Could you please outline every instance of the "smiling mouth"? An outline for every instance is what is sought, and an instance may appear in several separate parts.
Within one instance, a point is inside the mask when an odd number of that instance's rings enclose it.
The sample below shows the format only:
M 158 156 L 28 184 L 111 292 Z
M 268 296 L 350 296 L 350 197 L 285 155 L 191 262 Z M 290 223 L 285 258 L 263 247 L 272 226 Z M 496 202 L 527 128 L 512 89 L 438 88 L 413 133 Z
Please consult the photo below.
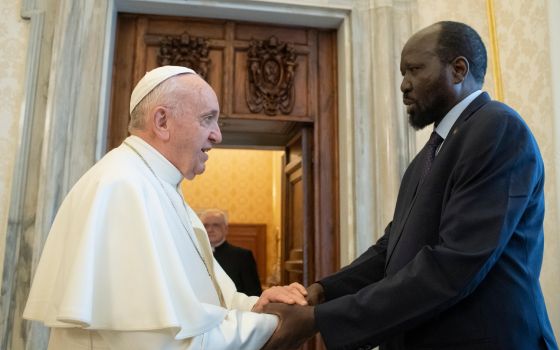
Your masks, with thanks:
M 212 149 L 210 148 L 202 148 L 201 151 L 205 153 L 206 153 Z

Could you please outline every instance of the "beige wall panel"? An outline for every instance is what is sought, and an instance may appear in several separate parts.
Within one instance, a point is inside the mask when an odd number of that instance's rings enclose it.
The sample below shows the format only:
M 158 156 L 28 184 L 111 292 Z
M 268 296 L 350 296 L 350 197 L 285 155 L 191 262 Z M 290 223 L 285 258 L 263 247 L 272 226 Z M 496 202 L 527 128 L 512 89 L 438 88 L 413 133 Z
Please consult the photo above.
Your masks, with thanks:
M 560 237 L 556 219 L 558 212 L 556 199 L 557 190 L 554 180 L 556 176 L 554 160 L 554 129 L 551 76 L 551 67 L 549 47 L 548 17 L 546 1 L 520 0 L 515 1 L 495 0 L 496 25 L 501 64 L 505 102 L 518 111 L 531 128 L 537 140 L 544 160 L 546 177 L 545 188 L 546 197 L 545 232 L 545 249 L 543 265 L 540 279 L 547 303 L 547 307 L 557 338 L 560 334 Z

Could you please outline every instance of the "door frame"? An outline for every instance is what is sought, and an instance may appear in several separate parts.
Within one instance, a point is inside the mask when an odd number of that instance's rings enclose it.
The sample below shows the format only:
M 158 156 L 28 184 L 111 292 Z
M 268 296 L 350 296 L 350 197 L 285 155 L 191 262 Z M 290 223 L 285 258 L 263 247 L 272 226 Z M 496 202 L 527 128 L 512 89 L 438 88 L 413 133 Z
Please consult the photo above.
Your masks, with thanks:
M 339 267 L 345 265 L 355 257 L 356 251 L 354 202 L 356 197 L 353 165 L 355 139 L 353 121 L 353 115 L 357 109 L 353 104 L 352 68 L 351 61 L 353 47 L 349 44 L 351 28 L 351 16 L 357 9 L 350 5 L 334 7 L 328 7 L 321 4 L 304 6 L 285 3 L 264 3 L 260 4 L 243 0 L 216 2 L 206 5 L 204 1 L 191 1 L 179 4 L 172 1 L 156 0 L 137 2 L 129 0 L 108 0 L 109 12 L 113 15 L 108 17 L 107 26 L 111 45 L 106 45 L 104 54 L 109 60 L 103 73 L 105 83 L 100 112 L 106 112 L 103 118 L 99 118 L 98 129 L 98 142 L 96 146 L 96 160 L 104 156 L 107 133 L 111 86 L 113 47 L 116 36 L 116 19 L 118 12 L 128 12 L 159 15 L 167 15 L 247 21 L 253 21 L 257 18 L 263 23 L 281 25 L 298 25 L 310 27 L 336 29 L 337 100 L 333 104 L 337 106 L 338 128 L 338 138 L 337 142 L 338 158 L 338 240 L 337 258 Z

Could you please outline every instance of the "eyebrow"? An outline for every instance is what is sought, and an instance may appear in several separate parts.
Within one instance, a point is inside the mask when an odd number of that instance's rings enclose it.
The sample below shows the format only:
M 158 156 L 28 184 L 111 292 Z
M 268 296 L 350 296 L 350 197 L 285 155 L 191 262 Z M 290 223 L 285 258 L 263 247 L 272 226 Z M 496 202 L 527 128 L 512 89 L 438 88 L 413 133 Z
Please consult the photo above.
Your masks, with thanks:
M 205 111 L 205 112 L 201 114 L 202 116 L 213 115 L 219 115 L 218 110 L 214 109 L 210 109 L 212 110 Z

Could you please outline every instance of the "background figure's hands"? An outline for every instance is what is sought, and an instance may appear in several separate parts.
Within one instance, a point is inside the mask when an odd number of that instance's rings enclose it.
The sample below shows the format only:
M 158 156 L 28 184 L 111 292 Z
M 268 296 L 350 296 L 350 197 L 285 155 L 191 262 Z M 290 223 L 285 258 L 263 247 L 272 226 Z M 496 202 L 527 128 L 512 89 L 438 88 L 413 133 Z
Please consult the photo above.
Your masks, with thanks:
M 312 283 L 307 289 L 307 300 L 308 304 L 313 306 L 322 303 L 324 300 L 324 289 L 321 284 L 317 283 Z
M 315 328 L 314 311 L 314 307 L 310 306 L 291 305 L 275 303 L 271 303 L 264 306 L 264 312 L 278 315 L 280 319 L 277 328 L 271 337 L 262 349 L 263 350 L 297 349 L 307 340 L 313 336 L 317 331 Z
M 306 305 L 308 304 L 306 299 L 307 291 L 301 284 L 295 282 L 287 286 L 275 286 L 265 290 L 263 292 L 251 311 L 256 312 L 262 312 L 265 305 L 275 302 L 278 303 L 293 304 Z

